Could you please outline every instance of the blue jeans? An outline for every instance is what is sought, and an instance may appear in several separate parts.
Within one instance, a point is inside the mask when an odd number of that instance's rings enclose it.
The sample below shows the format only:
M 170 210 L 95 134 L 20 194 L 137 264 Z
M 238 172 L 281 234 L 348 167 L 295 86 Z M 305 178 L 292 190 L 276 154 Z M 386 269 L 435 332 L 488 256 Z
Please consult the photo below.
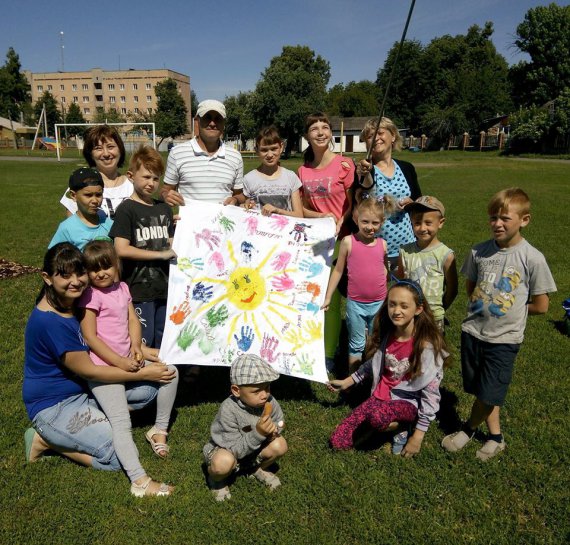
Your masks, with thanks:
M 367 329 L 370 335 L 372 332 L 374 318 L 382 305 L 383 301 L 368 303 L 364 303 L 352 300 L 348 297 L 346 308 L 346 322 L 348 330 L 349 346 L 348 352 L 349 356 L 360 357 L 364 351 L 366 339 L 365 330 Z
M 113 471 L 120 470 L 121 466 L 115 452 L 111 426 L 105 415 L 94 399 L 89 397 L 85 392 L 70 397 L 37 413 L 32 422 L 33 426 L 42 438 L 49 444 L 62 450 L 83 453 L 92 456 L 92 468 Z M 126 392 L 129 406 L 135 410 L 145 407 L 157 396 L 158 386 L 151 383 L 130 383 Z
M 158 300 L 154 301 L 133 303 L 137 315 L 141 324 L 142 336 L 143 342 L 149 347 L 160 348 L 165 327 L 166 313 L 166 300 Z

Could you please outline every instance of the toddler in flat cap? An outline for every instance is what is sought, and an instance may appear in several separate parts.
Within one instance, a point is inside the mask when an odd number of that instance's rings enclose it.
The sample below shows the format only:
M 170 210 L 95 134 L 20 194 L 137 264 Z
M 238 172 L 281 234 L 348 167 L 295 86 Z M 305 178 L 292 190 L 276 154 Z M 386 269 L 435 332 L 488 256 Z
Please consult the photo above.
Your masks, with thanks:
M 255 355 L 242 355 L 234 360 L 230 368 L 231 395 L 223 401 L 211 426 L 211 437 L 203 450 L 208 472 L 208 484 L 216 500 L 223 501 L 231 497 L 228 482 L 231 475 L 239 471 L 251 475 L 273 490 L 282 484 L 277 476 L 266 469 L 287 452 L 287 443 L 281 435 L 281 431 L 284 425 L 282 408 L 270 393 L 270 383 L 278 379 L 280 375 L 267 362 Z

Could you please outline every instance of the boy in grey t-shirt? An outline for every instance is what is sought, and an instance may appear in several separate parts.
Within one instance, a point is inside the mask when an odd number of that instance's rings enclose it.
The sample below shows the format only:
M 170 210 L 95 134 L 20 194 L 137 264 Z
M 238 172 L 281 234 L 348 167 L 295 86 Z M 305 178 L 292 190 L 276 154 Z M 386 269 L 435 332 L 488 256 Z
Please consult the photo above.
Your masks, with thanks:
M 488 211 L 493 238 L 473 247 L 460 271 L 467 276 L 467 292 L 469 297 L 468 314 L 462 325 L 461 358 L 464 390 L 476 396 L 469 419 L 461 430 L 445 437 L 441 445 L 450 452 L 458 452 L 470 441 L 477 427 L 485 421 L 489 432 L 488 439 L 475 455 L 485 462 L 506 448 L 500 425 L 500 408 L 504 402 L 511 379 L 515 359 L 523 339 L 528 314 L 543 314 L 547 312 L 549 303 L 548 293 L 555 292 L 556 287 L 544 256 L 523 238 L 520 231 L 530 223 L 530 201 L 526 193 L 518 188 L 510 188 L 495 194 L 488 206 Z

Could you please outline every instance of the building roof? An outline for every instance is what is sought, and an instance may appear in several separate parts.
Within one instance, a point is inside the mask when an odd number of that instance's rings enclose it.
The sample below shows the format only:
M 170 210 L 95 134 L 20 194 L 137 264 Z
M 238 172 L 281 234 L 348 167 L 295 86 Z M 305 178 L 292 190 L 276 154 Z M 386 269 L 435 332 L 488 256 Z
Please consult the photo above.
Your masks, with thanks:
M 0 116 L 0 126 L 10 129 L 14 128 L 14 130 L 29 129 L 34 129 L 35 131 L 35 127 L 28 127 L 18 122 L 14 121 L 11 122 L 10 119 L 3 117 Z

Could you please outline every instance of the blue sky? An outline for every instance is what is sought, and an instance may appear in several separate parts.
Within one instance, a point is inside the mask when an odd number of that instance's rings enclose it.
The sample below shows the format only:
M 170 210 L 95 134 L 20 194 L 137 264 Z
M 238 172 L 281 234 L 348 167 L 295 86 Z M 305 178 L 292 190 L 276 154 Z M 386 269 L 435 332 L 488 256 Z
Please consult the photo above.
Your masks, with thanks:
M 331 84 L 368 79 L 374 80 L 391 46 L 400 39 L 410 2 L 402 0 L 344 0 L 217 1 L 173 0 L 168 2 L 141 0 L 136 2 L 99 0 L 95 2 L 59 0 L 52 2 L 31 1 L 3 3 L 0 21 L 0 53 L 3 58 L 10 45 L 19 53 L 22 68 L 36 72 L 48 72 L 61 70 L 60 32 L 63 32 L 65 71 L 86 70 L 97 67 L 108 70 L 168 68 L 191 76 L 191 85 L 199 99 L 218 98 L 253 89 L 272 57 L 279 55 L 284 45 L 307 45 L 331 64 Z M 499 52 L 512 64 L 524 58 L 513 46 L 517 26 L 529 8 L 551 3 L 547 1 L 515 0 L 417 0 L 407 36 L 426 44 L 436 36 L 464 34 L 472 23 L 482 26 L 488 20 L 493 21 L 495 30 L 492 38 Z

